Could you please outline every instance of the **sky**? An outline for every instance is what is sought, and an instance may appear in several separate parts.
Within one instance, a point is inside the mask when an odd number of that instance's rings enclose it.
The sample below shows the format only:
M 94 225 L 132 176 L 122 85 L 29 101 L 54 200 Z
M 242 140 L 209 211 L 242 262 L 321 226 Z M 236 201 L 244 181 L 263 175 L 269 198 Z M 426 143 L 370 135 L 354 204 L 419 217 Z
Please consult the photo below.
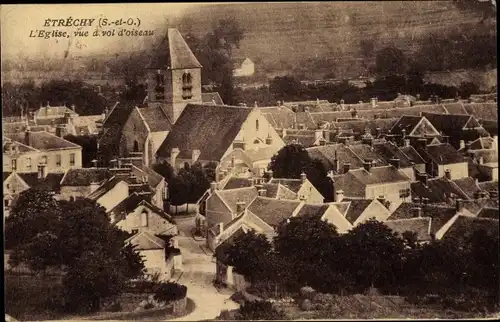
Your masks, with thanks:
M 46 19 L 91 19 L 108 18 L 108 21 L 132 18 L 141 20 L 139 30 L 153 30 L 158 38 L 164 35 L 157 32 L 159 26 L 166 26 L 169 18 L 181 15 L 186 9 L 202 5 L 198 3 L 122 3 L 120 4 L 64 4 L 30 5 L 4 5 L 0 6 L 1 20 L 1 52 L 3 58 L 21 57 L 25 56 L 34 57 L 44 57 L 63 56 L 66 49 L 73 55 L 79 55 L 84 56 L 90 53 L 100 53 L 134 50 L 141 44 L 141 37 L 92 37 L 91 33 L 95 30 L 94 26 L 83 28 L 91 34 L 87 37 L 74 37 L 74 32 L 78 27 L 44 27 Z M 52 31 L 57 30 L 69 32 L 70 38 L 53 38 L 47 39 L 35 37 L 30 37 L 30 33 L 38 30 Z M 107 29 L 118 29 L 119 27 L 114 26 Z M 126 29 L 135 29 L 132 25 Z

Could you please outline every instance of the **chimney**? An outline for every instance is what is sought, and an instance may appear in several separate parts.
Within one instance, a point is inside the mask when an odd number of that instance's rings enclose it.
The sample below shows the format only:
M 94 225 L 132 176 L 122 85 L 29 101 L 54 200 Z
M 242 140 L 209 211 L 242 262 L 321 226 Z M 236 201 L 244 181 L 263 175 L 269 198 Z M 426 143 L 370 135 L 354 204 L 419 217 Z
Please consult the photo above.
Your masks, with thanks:
M 349 172 L 350 168 L 350 162 L 344 162 L 343 167 L 343 173 L 345 173 Z
M 300 175 L 301 182 L 304 183 L 306 181 L 307 177 L 307 176 L 303 171 Z
M 402 138 L 405 139 L 406 137 L 406 130 L 404 129 L 401 130 L 402 134 Z
M 258 107 L 258 104 L 256 100 L 254 103 L 254 107 Z
M 266 196 L 267 192 L 267 190 L 262 188 L 263 189 L 259 189 L 258 191 L 258 195 L 261 196 Z
M 461 212 L 463 209 L 463 201 L 460 199 L 456 199 L 455 203 L 456 205 L 456 212 Z
M 266 139 L 266 143 L 267 145 L 271 145 L 273 140 L 272 141 L 272 137 L 270 135 L 269 133 Z
M 376 130 L 376 138 L 380 138 L 380 137 L 382 133 L 382 131 L 380 127 L 377 127 Z
M 216 189 L 217 191 L 217 183 L 213 181 L 210 183 L 210 191 L 213 193 Z
M 97 168 L 97 166 L 98 160 L 94 159 L 90 162 L 92 163 L 92 167 Z
M 91 193 L 98 189 L 99 185 L 99 183 L 95 181 L 92 180 L 90 183 L 89 189 L 90 187 L 90 193 Z
M 253 177 L 249 177 L 248 180 L 251 188 L 252 186 L 253 188 L 255 181 L 254 183 L 254 178 Z
M 394 157 L 389 160 L 389 164 L 390 164 L 396 168 L 396 169 L 400 169 L 400 160 L 401 159 L 397 158 Z
M 122 161 L 119 157 L 117 160 L 117 168 L 121 168 L 122 166 Z
M 179 148 L 174 148 L 171 150 L 170 157 L 170 165 L 175 168 L 175 164 L 177 157 L 180 152 Z
M 377 98 L 371 98 L 371 106 L 372 108 L 376 108 L 377 106 Z
M 112 159 L 111 161 L 110 159 L 110 165 L 112 169 L 116 168 L 117 159 L 116 161 L 116 159 Z
M 413 217 L 416 218 L 421 218 L 422 216 L 422 208 L 420 207 L 415 207 L 411 210 L 413 211 Z
M 194 164 L 198 159 L 201 153 L 201 151 L 197 149 L 194 149 L 192 152 L 192 163 Z
M 61 138 L 63 138 L 65 136 L 66 128 L 64 124 L 60 124 L 56 126 L 56 135 Z
M 319 142 L 319 145 L 322 146 L 326 145 L 326 140 L 323 138 L 321 138 Z
M 449 180 L 451 180 L 451 173 L 450 169 L 446 169 L 445 172 L 445 178 Z
M 404 139 L 404 147 L 409 147 L 410 145 L 410 139 Z
M 324 135 L 322 130 L 320 128 L 319 130 L 315 130 L 315 141 L 317 141 L 322 138 L 324 138 Z
M 425 149 L 427 145 L 427 139 L 423 138 L 420 138 L 417 140 L 417 144 L 418 148 Z
M 224 226 L 223 222 L 221 222 L 217 225 L 219 225 L 219 234 L 223 232 L 224 228 Z
M 237 201 L 236 206 L 236 210 L 237 214 L 239 214 L 244 211 L 246 203 L 243 201 Z
M 31 130 L 29 126 L 27 126 L 25 132 L 25 144 L 28 146 L 30 146 L 31 142 Z
M 45 164 L 41 164 L 39 165 L 38 166 L 38 179 L 45 179 L 47 175 L 47 166 Z
M 345 104 L 343 98 L 342 100 L 341 98 L 340 103 L 341 110 L 344 110 L 345 108 Z
M 484 164 L 484 157 L 482 156 L 480 156 L 478 162 L 480 165 Z
M 282 138 L 286 137 L 287 132 L 285 127 L 284 129 L 283 127 L 282 132 Z
M 366 171 L 370 172 L 373 165 L 373 161 L 369 159 L 365 159 L 363 162 L 363 167 Z
M 342 201 L 344 197 L 344 193 L 342 189 L 341 191 L 340 189 L 335 192 L 335 202 L 340 202 Z
M 277 102 L 277 106 L 281 106 L 281 102 L 279 99 Z

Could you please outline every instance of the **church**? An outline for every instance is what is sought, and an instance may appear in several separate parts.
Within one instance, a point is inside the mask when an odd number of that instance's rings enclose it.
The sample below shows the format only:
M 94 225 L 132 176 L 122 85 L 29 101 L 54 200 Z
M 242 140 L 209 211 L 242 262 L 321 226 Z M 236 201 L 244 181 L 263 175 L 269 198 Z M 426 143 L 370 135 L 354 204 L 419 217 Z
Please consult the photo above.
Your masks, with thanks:
M 147 67 L 147 97 L 142 106 L 131 106 L 127 109 L 115 107 L 106 118 L 103 125 L 104 130 L 102 136 L 112 140 L 117 147 L 115 154 L 120 157 L 140 156 L 146 165 L 167 161 L 175 168 L 182 167 L 186 164 L 215 162 L 219 164 L 224 160 L 239 165 L 239 172 L 260 172 L 264 171 L 272 156 L 285 145 L 281 138 L 258 108 L 254 108 L 218 104 L 212 99 L 213 95 L 202 94 L 201 74 L 202 66 L 193 53 L 177 29 L 168 29 L 167 34 L 154 52 Z M 118 114 L 128 113 L 128 118 L 120 124 Z M 209 96 L 210 102 L 204 100 Z

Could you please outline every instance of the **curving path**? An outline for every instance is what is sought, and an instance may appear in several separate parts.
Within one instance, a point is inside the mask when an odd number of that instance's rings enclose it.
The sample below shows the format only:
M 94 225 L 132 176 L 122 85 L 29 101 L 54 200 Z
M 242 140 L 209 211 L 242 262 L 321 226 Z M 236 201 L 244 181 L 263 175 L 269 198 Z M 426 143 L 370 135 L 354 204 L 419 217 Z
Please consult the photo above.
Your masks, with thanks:
M 226 309 L 231 310 L 240 307 L 237 303 L 233 302 L 230 298 L 233 292 L 226 290 L 219 290 L 214 287 L 212 282 L 214 278 L 216 269 L 215 263 L 212 258 L 212 254 L 204 247 L 206 241 L 196 241 L 191 237 L 190 230 L 193 226 L 194 222 L 194 218 L 185 218 L 181 219 L 176 219 L 180 232 L 179 241 L 179 247 L 182 251 L 183 261 L 183 271 L 177 282 L 187 286 L 187 297 L 194 301 L 196 306 L 193 312 L 183 317 L 170 320 L 168 321 L 195 321 L 213 319 L 219 315 L 222 310 Z

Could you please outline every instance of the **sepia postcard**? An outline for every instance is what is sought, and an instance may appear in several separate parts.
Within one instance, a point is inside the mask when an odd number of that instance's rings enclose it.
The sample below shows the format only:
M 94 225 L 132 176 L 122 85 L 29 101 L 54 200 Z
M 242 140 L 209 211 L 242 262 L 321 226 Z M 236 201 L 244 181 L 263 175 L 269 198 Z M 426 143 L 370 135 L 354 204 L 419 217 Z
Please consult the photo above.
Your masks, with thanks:
M 12 321 L 142 320 L 147 321 L 463 319 L 496 319 L 500 318 L 497 60 L 497 9 L 495 0 L 447 0 L 439 1 L 210 2 L 63 4 L 1 4 L 1 76 L 3 177 L 5 320 Z

